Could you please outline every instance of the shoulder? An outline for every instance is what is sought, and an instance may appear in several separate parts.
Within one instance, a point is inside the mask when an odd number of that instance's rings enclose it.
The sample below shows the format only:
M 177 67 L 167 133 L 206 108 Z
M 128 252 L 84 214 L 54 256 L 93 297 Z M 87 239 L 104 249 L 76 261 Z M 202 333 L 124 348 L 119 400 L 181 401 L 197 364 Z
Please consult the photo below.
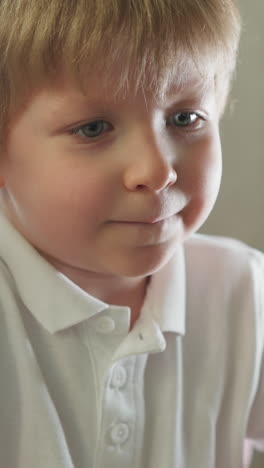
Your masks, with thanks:
M 11 291 L 14 292 L 16 288 L 14 278 L 10 270 L 10 269 L 3 259 L 0 256 L 0 305 L 2 301 L 2 299 L 6 297 L 6 294 L 10 293 Z
M 228 318 L 230 314 L 240 320 L 242 315 L 245 314 L 245 320 L 249 319 L 264 325 L 264 254 L 242 242 L 234 239 L 222 237 L 197 234 L 189 239 L 185 245 L 185 259 L 187 295 L 192 304 L 200 304 L 202 309 L 207 311 L 209 307 L 213 308 L 217 314 L 221 314 L 222 318 Z
M 203 253 L 203 254 L 208 253 L 209 255 L 220 256 L 224 255 L 225 257 L 230 256 L 234 258 L 238 256 L 258 258 L 261 261 L 264 257 L 264 253 L 237 239 L 222 236 L 218 236 L 201 234 L 194 234 L 187 240 L 185 244 L 187 252 L 196 253 L 196 254 Z
M 229 400 L 231 409 L 230 418 L 234 418 L 244 424 L 254 398 L 255 402 L 250 418 L 250 422 L 247 437 L 252 438 L 259 436 L 264 440 L 264 335 L 264 254 L 240 241 L 229 238 L 196 234 L 185 243 L 186 277 L 187 295 L 185 348 L 190 360 L 190 370 L 199 369 L 198 378 L 202 374 L 207 385 L 216 382 L 217 393 L 223 395 L 221 409 L 226 407 L 225 403 Z
M 24 307 L 19 291 L 17 287 L 15 279 L 12 273 L 9 268 L 4 261 L 0 257 L 0 330 L 0 349 L 2 353 L 5 346 L 9 346 L 12 340 L 11 336 L 15 336 L 17 328 L 21 326 L 21 319 L 19 314 L 22 307 Z
M 263 349 L 264 343 L 264 254 L 240 241 L 229 238 L 196 234 L 187 241 L 185 245 L 186 282 L 187 324 L 197 337 L 197 330 L 200 330 L 200 339 L 205 341 L 200 345 L 212 349 L 211 337 L 224 345 L 223 353 L 227 359 L 233 360 L 232 356 L 238 356 L 243 348 L 249 360 L 249 372 L 255 364 L 256 350 Z M 192 333 L 192 340 L 196 339 Z M 228 350 L 226 355 L 224 349 Z
M 204 272 L 216 277 L 220 274 L 225 274 L 229 278 L 236 276 L 240 277 L 249 273 L 254 274 L 264 275 L 264 253 L 254 248 L 239 240 L 231 238 L 218 236 L 213 236 L 201 234 L 195 234 L 188 239 L 185 244 L 185 254 L 187 266 L 191 267 L 197 271 Z

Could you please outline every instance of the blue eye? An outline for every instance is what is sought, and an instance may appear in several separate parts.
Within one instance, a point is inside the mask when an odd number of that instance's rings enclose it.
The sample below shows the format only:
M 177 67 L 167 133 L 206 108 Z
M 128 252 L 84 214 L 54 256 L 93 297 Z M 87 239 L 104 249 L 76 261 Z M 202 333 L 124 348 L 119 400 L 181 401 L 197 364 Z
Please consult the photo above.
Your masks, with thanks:
M 104 133 L 112 129 L 112 125 L 108 122 L 103 120 L 99 120 L 92 121 L 79 126 L 68 131 L 69 134 L 73 135 L 77 135 L 83 139 L 95 139 L 99 137 Z M 175 127 L 179 127 L 188 129 L 188 128 L 196 130 L 201 127 L 204 118 L 194 112 L 186 111 L 182 111 L 177 113 L 172 114 L 168 120 L 169 124 Z
M 85 124 L 70 130 L 70 134 L 80 134 L 81 137 L 94 138 L 100 136 L 103 131 L 108 129 L 109 126 L 110 128 L 110 124 L 102 120 L 98 120 L 89 123 L 85 123 Z M 78 132 L 82 132 L 82 134 L 80 133 Z
M 186 127 L 194 125 L 196 123 L 201 120 L 201 117 L 197 114 L 195 112 L 191 112 L 185 111 L 187 112 L 180 112 L 172 115 L 172 118 L 169 120 L 172 120 L 172 124 L 173 124 L 179 127 Z

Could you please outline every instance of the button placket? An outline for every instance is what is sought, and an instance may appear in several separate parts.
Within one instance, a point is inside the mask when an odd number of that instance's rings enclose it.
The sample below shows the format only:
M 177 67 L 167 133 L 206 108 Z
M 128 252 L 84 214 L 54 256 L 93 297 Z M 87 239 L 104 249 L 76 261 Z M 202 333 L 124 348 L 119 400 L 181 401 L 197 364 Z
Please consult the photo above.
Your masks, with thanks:
M 113 388 L 118 389 L 123 388 L 127 381 L 127 374 L 126 369 L 122 366 L 118 365 L 114 368 L 110 384 Z
M 106 386 L 102 402 L 102 421 L 100 441 L 98 446 L 99 462 L 98 467 L 102 468 L 106 466 L 115 466 L 115 468 L 132 468 L 137 465 L 137 461 L 139 458 L 140 448 L 143 438 L 144 406 L 144 393 L 143 376 L 146 360 L 146 356 L 140 358 L 140 366 L 138 356 L 132 356 L 121 360 L 112 367 L 109 371 L 108 377 L 105 381 Z M 139 441 L 139 453 L 135 452 L 135 440 Z M 136 387 L 133 382 L 139 382 Z
M 113 426 L 110 433 L 111 440 L 115 446 L 116 445 L 119 446 L 123 444 L 128 440 L 129 436 L 129 428 L 127 424 L 125 423 L 120 422 Z
M 95 329 L 98 333 L 103 334 L 109 334 L 115 330 L 115 322 L 111 317 L 107 316 L 103 316 L 98 318 L 95 324 Z
M 119 453 L 127 450 L 131 442 L 131 436 L 133 439 L 133 427 L 134 421 L 130 420 L 130 413 L 131 389 L 129 385 L 132 370 L 131 365 L 132 361 L 134 367 L 135 357 L 129 358 L 130 366 L 129 365 L 130 373 L 127 369 L 124 362 L 120 362 L 114 366 L 108 380 L 107 399 L 108 403 L 112 406 L 108 406 L 109 413 L 108 414 L 108 423 L 106 423 L 106 431 L 105 435 L 108 434 L 109 449 L 116 451 Z M 125 450 L 124 448 L 124 444 L 128 444 Z

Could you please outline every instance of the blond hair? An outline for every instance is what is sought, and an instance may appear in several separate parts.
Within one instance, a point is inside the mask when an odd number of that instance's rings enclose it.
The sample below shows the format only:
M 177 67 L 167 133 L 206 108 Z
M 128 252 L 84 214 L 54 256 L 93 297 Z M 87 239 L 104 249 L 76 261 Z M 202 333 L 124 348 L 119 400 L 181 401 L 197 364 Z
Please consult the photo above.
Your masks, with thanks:
M 221 104 L 223 109 L 236 60 L 240 31 L 240 17 L 235 0 L 0 0 L 0 139 L 4 135 L 9 121 L 22 106 L 28 94 L 44 86 L 58 82 L 62 66 L 71 74 L 84 91 L 89 82 L 89 73 L 98 73 L 109 84 L 111 80 L 111 69 L 116 66 L 122 64 L 122 72 L 118 83 L 113 83 L 113 94 L 125 93 L 134 77 L 135 92 L 139 86 L 148 86 L 156 93 L 161 88 L 165 78 L 169 82 L 176 79 L 174 67 L 176 63 L 186 63 L 187 57 L 194 61 L 202 72 L 202 60 L 217 60 L 217 85 L 221 93 Z

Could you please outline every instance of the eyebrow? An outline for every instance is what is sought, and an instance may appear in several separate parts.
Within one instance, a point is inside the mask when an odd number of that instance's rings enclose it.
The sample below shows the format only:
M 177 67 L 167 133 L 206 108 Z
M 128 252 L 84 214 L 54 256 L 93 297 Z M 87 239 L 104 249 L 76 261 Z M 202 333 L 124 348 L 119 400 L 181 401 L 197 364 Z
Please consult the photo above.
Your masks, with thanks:
M 51 106 L 48 112 L 52 117 L 52 119 L 60 118 L 63 114 L 70 111 L 77 112 L 84 112 L 88 110 L 92 112 L 101 113 L 106 113 L 111 105 L 115 103 L 112 101 L 104 101 L 97 99 L 86 97 L 84 95 L 83 99 L 71 97 L 69 101 L 67 94 L 64 98 L 59 100 L 61 101 Z
M 58 117 L 61 113 L 66 111 L 70 108 L 74 111 L 84 112 L 88 110 L 92 112 L 101 113 L 105 113 L 109 112 L 109 108 L 122 104 L 122 100 L 118 99 L 106 99 L 91 97 L 88 95 L 81 94 L 70 96 L 67 93 L 58 100 L 59 102 L 52 106 L 51 113 L 54 118 Z M 176 80 L 170 84 L 166 90 L 165 88 L 164 97 L 159 94 L 156 98 L 154 94 L 152 95 L 156 103 L 161 106 L 165 106 L 176 98 L 178 94 L 180 99 L 182 94 L 183 99 L 194 99 L 201 96 L 205 97 L 212 88 L 212 79 L 200 79 L 194 79 L 192 78 L 184 80 L 179 86 L 179 80 Z M 144 100 L 145 98 L 145 92 L 144 94 Z
M 119 105 L 126 101 L 126 98 L 124 101 L 119 99 L 97 99 L 86 96 L 71 99 L 67 102 L 67 95 L 64 101 L 64 98 L 62 107 L 70 105 L 69 103 L 77 108 L 81 108 L 82 107 L 87 108 L 88 105 L 92 110 L 103 111 L 103 112 L 108 110 L 109 106 Z M 168 100 L 179 95 L 186 95 L 194 96 L 204 94 L 211 89 L 210 83 L 202 82 L 195 85 L 191 82 L 182 86 L 173 85 L 165 91 L 164 96 L 164 103 L 160 95 L 156 96 L 160 99 L 160 104 L 164 104 Z M 146 96 L 145 92 L 143 96 Z

